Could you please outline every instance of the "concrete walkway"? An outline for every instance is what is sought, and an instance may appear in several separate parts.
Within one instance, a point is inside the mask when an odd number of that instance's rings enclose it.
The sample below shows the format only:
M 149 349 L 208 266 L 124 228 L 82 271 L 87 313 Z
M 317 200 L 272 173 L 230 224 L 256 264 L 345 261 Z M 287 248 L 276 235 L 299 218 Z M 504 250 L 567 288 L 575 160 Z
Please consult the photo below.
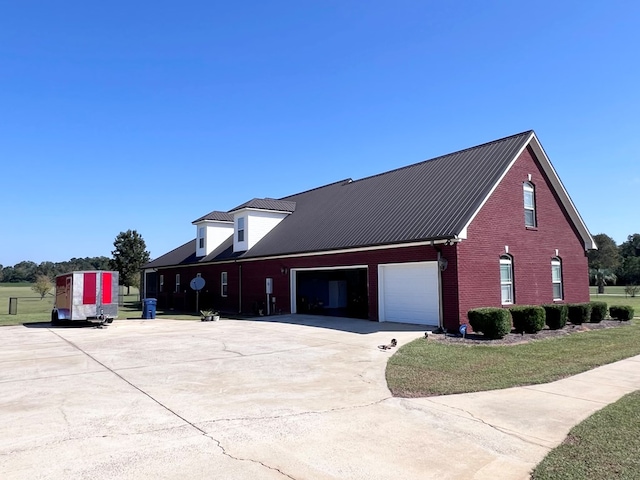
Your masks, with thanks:
M 391 353 L 376 348 L 395 337 L 401 345 L 423 334 L 420 327 L 318 317 L 280 316 L 261 321 L 223 320 L 217 323 L 162 320 L 119 320 L 106 329 L 85 328 L 1 327 L 3 347 L 0 351 L 0 479 L 139 479 L 143 478 L 298 479 L 523 479 L 549 451 L 563 440 L 570 428 L 607 404 L 640 387 L 640 356 L 549 384 L 480 393 L 413 399 L 392 398 L 386 387 L 384 368 Z

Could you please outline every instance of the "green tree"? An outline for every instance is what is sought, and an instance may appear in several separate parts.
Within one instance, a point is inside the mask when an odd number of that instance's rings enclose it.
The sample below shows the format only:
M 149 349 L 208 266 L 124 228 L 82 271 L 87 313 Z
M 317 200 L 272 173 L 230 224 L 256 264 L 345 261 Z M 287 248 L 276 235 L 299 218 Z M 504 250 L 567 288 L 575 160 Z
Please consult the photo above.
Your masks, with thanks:
M 619 250 L 621 257 L 640 257 L 640 234 L 636 233 L 628 236 L 626 241 L 621 244 Z
M 13 281 L 20 282 L 35 282 L 37 275 L 36 271 L 37 267 L 37 264 L 31 261 L 21 261 L 13 266 L 15 278 Z
M 615 281 L 615 271 L 618 267 L 620 263 L 620 254 L 616 242 L 612 238 L 605 234 L 598 234 L 593 237 L 599 250 L 589 250 L 588 257 L 589 268 L 592 275 L 598 288 L 598 293 L 604 293 L 604 287 L 607 282 Z
M 40 295 L 41 301 L 45 296 L 45 295 L 51 291 L 53 287 L 53 283 L 49 277 L 45 275 L 37 275 L 35 283 L 31 286 L 32 290 Z
M 111 262 L 111 268 L 119 272 L 119 283 L 127 287 L 127 294 L 130 294 L 130 286 L 135 286 L 142 266 L 150 261 L 150 254 L 146 249 L 146 245 L 141 235 L 135 230 L 129 230 L 122 232 L 116 237 L 114 243 L 115 250 L 112 251 L 113 258 Z

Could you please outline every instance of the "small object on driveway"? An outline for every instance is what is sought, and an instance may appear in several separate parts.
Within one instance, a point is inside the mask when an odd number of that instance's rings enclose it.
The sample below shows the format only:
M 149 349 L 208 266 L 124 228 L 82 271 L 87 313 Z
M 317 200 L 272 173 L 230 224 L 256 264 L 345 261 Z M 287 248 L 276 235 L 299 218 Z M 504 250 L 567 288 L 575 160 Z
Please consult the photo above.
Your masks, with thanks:
M 391 344 L 383 345 L 379 345 L 378 348 L 382 350 L 387 350 L 392 348 L 396 346 L 397 344 L 397 343 L 396 339 L 392 339 L 390 343 Z

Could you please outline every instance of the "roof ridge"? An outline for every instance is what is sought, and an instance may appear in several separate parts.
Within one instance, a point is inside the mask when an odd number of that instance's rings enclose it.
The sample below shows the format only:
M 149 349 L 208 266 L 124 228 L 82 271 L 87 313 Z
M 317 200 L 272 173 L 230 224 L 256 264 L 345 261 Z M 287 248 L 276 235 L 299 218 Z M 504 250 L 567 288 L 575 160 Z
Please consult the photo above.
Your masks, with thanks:
M 528 130 L 522 132 L 474 146 L 463 149 L 453 152 L 427 159 L 401 167 L 365 177 L 353 181 L 354 183 L 378 177 L 420 165 L 425 163 L 443 159 L 455 155 L 460 154 L 467 151 L 479 149 L 495 143 L 501 142 L 520 136 L 531 134 L 535 130 Z
M 348 184 L 354 181 L 350 178 L 345 179 L 341 180 L 324 185 L 307 190 L 300 192 L 295 193 L 278 199 L 279 200 L 288 201 L 292 200 L 285 200 L 292 197 L 304 194 L 310 193 L 310 192 L 333 186 L 340 184 Z

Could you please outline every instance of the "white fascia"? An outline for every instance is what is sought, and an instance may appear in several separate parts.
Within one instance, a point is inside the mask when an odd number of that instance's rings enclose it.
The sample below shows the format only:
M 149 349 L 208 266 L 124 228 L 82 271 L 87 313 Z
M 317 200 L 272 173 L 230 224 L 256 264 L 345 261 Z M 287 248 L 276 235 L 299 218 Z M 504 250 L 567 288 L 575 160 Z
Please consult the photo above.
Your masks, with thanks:
M 529 139 L 524 143 L 522 147 L 514 156 L 508 166 L 467 222 L 458 234 L 458 238 L 462 239 L 466 239 L 469 226 L 494 192 L 514 164 L 526 148 L 530 146 L 557 194 L 584 242 L 585 250 L 593 249 L 597 249 L 596 244 L 568 194 L 534 132 L 531 132 Z

